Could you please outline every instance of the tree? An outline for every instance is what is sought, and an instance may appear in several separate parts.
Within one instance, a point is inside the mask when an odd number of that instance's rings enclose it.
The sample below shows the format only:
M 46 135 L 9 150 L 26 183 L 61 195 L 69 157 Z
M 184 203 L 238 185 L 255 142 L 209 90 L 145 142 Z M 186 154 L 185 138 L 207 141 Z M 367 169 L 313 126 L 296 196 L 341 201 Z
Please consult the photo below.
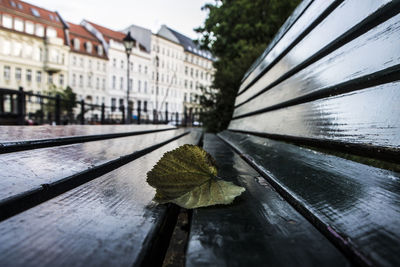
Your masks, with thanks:
M 61 96 L 60 97 L 60 111 L 64 118 L 68 118 L 69 121 L 73 121 L 74 116 L 73 115 L 73 110 L 76 106 L 76 95 L 73 91 L 71 87 L 67 86 L 68 87 L 64 89 L 58 88 L 56 88 L 53 84 L 45 94 L 51 96 L 55 97 L 57 95 Z M 54 114 L 55 112 L 55 102 L 53 101 L 47 101 L 46 106 L 45 104 L 45 109 L 48 114 Z
M 218 132 L 227 128 L 233 112 L 235 98 L 242 79 L 245 73 L 251 65 L 262 53 L 286 19 L 301 0 L 215 0 L 215 4 L 206 4 L 202 9 L 208 11 L 208 16 L 205 21 L 204 25 L 194 30 L 202 35 L 197 41 L 203 49 L 210 51 L 216 59 L 213 65 L 215 69 L 214 78 L 211 91 L 203 88 L 203 95 L 200 100 L 204 110 L 201 118 L 206 130 L 213 132 Z

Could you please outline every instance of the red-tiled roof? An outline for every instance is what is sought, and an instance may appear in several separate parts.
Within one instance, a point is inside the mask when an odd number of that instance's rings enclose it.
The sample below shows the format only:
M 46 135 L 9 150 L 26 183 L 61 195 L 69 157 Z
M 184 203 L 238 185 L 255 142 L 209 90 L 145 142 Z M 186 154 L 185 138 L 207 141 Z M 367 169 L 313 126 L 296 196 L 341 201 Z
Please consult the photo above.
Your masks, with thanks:
M 64 26 L 60 18 L 57 13 L 19 0 L 0 0 L 0 13 L 6 14 L 26 20 L 32 21 L 45 27 L 47 26 L 51 26 L 56 29 L 58 37 L 63 39 L 65 42 Z M 37 12 L 37 15 L 33 14 L 35 13 Z
M 105 41 L 109 42 L 110 39 L 112 39 L 116 41 L 122 42 L 125 35 L 123 32 L 115 31 L 105 27 L 99 25 L 89 21 L 87 22 L 91 24 L 91 25 L 103 34 Z
M 104 48 L 100 42 L 89 32 L 82 26 L 69 22 L 68 21 L 69 30 L 69 34 L 71 42 L 71 51 L 88 55 L 102 58 L 106 59 L 107 57 Z M 92 52 L 90 53 L 86 50 L 85 43 L 90 42 L 92 45 Z M 76 50 L 74 44 L 75 40 L 79 40 L 80 45 L 79 50 Z M 103 50 L 103 54 L 99 56 L 97 48 L 99 46 L 101 46 Z

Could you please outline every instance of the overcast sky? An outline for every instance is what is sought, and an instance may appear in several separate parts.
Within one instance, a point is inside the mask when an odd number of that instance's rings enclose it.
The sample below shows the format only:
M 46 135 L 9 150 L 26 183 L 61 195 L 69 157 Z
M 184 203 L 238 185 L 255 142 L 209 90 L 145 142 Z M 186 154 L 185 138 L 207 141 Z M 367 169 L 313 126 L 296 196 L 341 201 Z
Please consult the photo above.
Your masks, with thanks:
M 202 25 L 207 15 L 206 11 L 201 11 L 201 7 L 206 3 L 215 2 L 212 0 L 24 0 L 27 2 L 54 11 L 58 11 L 65 20 L 79 24 L 83 18 L 115 30 L 121 30 L 132 24 L 135 24 L 150 29 L 156 33 L 161 25 L 165 24 L 174 29 L 192 38 L 196 38 L 197 34 L 192 29 Z

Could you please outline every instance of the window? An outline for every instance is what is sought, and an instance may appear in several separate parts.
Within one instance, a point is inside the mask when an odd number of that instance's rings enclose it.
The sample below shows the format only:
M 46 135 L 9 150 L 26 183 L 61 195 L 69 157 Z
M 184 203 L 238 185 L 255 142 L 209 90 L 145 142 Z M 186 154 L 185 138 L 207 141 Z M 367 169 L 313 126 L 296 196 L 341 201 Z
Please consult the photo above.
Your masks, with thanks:
M 100 80 L 97 76 L 96 81 L 96 89 L 99 89 L 100 87 Z
M 143 101 L 145 102 L 142 104 L 144 104 L 143 111 L 146 112 L 147 112 L 147 101 Z
M 190 81 L 190 89 L 193 89 L 193 83 L 194 82 Z
M 124 81 L 123 77 L 120 77 L 120 89 L 123 90 L 123 85 Z
M 198 74 L 198 70 L 196 70 L 195 75 L 196 79 L 197 78 L 199 73 Z
M 121 67 L 123 70 L 124 66 L 124 62 L 125 61 L 121 60 Z
M 103 54 L 103 47 L 100 45 L 98 45 L 97 48 L 97 52 L 99 56 L 102 56 Z
M 189 67 L 185 66 L 185 75 L 188 75 L 188 68 Z
M 44 27 L 42 25 L 38 24 L 36 24 L 36 29 L 35 33 L 37 36 L 44 37 Z
M 106 84 L 106 80 L 104 77 L 102 80 L 102 89 L 105 90 Z M 104 102 L 104 101 L 103 100 L 103 102 Z
M 116 76 L 112 76 L 112 89 L 116 89 Z
M 187 88 L 188 82 L 186 79 L 184 82 L 184 87 Z
M 37 83 L 41 83 L 42 79 L 42 75 L 41 71 L 37 71 L 36 74 L 36 81 Z
M 147 81 L 145 81 L 144 84 L 144 93 L 147 93 Z
M 132 86 L 133 84 L 133 80 L 131 77 L 129 80 L 129 91 L 133 90 Z
M 83 67 L 84 67 L 84 62 L 83 58 L 80 58 L 80 66 Z
M 2 20 L 2 26 L 8 28 L 10 28 L 11 30 L 12 26 L 12 17 L 7 15 L 3 15 Z
M 194 77 L 193 76 L 193 68 L 191 68 L 190 71 L 190 76 Z
M 97 61 L 97 70 L 100 70 L 100 63 L 101 62 Z
M 139 64 L 138 68 L 138 72 L 141 73 L 141 68 L 143 67 Z
M 144 73 L 147 74 L 148 72 L 148 67 L 146 65 L 144 68 Z
M 24 25 L 23 20 L 16 18 L 14 20 L 14 29 L 18 31 L 21 31 L 21 33 L 24 29 Z
M 48 82 L 49 84 L 53 84 L 53 75 L 54 74 L 50 73 L 48 75 Z
M 64 85 L 64 76 L 65 75 L 61 74 L 59 76 L 59 85 L 62 86 Z
M 106 64 L 107 63 L 103 62 L 103 71 L 106 71 Z
M 114 57 L 113 62 L 113 67 L 116 67 L 116 59 Z
M 38 12 L 39 11 L 33 8 L 31 8 L 31 11 L 34 16 L 39 17 L 40 17 L 40 13 Z
M 7 40 L 3 40 L 3 45 L 2 52 L 6 55 L 10 55 L 11 53 L 11 42 Z
M 15 77 L 17 81 L 21 81 L 22 75 L 22 69 L 20 68 L 16 68 Z
M 32 70 L 28 69 L 26 72 L 26 81 L 30 83 L 32 80 Z
M 88 76 L 87 85 L 90 89 L 92 86 L 92 76 L 89 74 Z
M 76 38 L 74 38 L 73 41 L 74 50 L 80 50 L 80 40 Z
M 10 66 L 5 66 L 4 69 L 4 80 L 8 80 L 6 81 L 10 80 L 11 69 Z
M 92 53 L 92 43 L 88 42 L 85 43 L 86 52 L 91 53 Z
M 122 109 L 122 108 L 124 105 L 124 100 L 123 99 L 119 99 L 119 106 L 121 111 Z
M 139 79 L 138 84 L 138 92 L 141 92 L 141 82 Z
M 77 61 L 76 63 L 77 59 L 76 56 L 73 56 L 73 58 L 72 62 L 73 66 L 77 66 L 76 65 Z
M 76 74 L 73 74 L 72 77 L 72 86 L 76 86 Z
M 46 36 L 52 38 L 57 37 L 57 32 L 54 28 L 50 27 L 47 27 L 46 32 Z
M 93 60 L 89 59 L 88 64 L 88 68 L 91 69 L 92 67 L 92 61 Z
M 133 71 L 133 63 L 131 61 L 130 66 L 130 70 Z
M 83 75 L 79 75 L 79 87 L 83 87 Z
M 111 111 L 115 111 L 116 109 L 116 99 L 115 98 L 111 98 Z

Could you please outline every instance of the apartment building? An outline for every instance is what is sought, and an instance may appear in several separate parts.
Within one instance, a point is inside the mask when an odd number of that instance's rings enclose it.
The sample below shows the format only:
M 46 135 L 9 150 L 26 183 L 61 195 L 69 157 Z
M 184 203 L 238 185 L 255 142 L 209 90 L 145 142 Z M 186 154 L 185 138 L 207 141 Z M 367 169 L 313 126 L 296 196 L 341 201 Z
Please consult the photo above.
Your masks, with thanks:
M 126 35 L 125 33 L 113 30 L 88 21 L 83 21 L 81 24 L 89 31 L 93 33 L 105 46 L 108 58 L 108 93 L 110 101 L 108 105 L 113 107 L 112 117 L 116 118 L 120 118 L 122 113 L 120 109 L 122 106 L 126 107 L 127 89 L 128 85 L 127 76 L 127 69 L 129 66 L 129 82 L 130 94 L 129 105 L 132 106 L 134 119 L 136 119 L 138 106 L 141 110 L 141 119 L 151 118 L 151 113 L 149 107 L 149 103 L 151 100 L 151 93 L 149 88 L 150 80 L 151 56 L 144 46 L 137 42 L 131 53 L 128 67 L 127 57 L 123 43 L 123 39 Z
M 182 51 L 180 55 L 180 65 L 182 70 L 179 74 L 179 79 L 183 85 L 181 89 L 183 96 L 182 102 L 183 112 L 187 114 L 198 113 L 200 110 L 199 99 L 198 97 L 201 93 L 201 87 L 209 88 L 212 82 L 213 69 L 212 65 L 213 59 L 210 53 L 203 50 L 188 37 L 164 25 L 162 25 L 157 35 L 161 38 L 164 38 L 180 46 Z
M 69 54 L 68 38 L 66 31 L 67 26 L 60 15 L 56 12 L 50 11 L 21 1 L 13 0 L 2 0 L 0 7 L 0 87 L 5 88 L 15 89 L 21 86 L 27 91 L 32 91 L 36 93 L 42 93 L 53 87 L 64 88 L 68 83 L 68 52 Z
M 103 103 L 108 103 L 107 80 L 108 58 L 102 43 L 93 35 L 82 26 L 68 22 L 69 29 L 68 29 L 70 41 L 69 66 L 69 85 L 78 96 L 78 100 L 84 100 L 86 103 L 100 105 Z

